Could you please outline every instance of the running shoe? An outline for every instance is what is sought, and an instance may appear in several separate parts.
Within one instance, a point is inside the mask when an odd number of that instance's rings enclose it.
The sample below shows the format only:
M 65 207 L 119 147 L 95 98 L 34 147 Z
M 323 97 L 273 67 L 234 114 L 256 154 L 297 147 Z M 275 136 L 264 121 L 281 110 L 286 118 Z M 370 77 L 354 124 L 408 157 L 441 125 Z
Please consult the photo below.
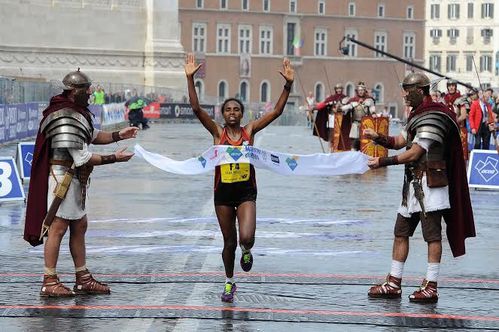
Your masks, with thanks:
M 235 283 L 226 282 L 224 288 L 224 290 L 221 296 L 221 299 L 223 302 L 232 303 L 234 299 L 234 294 L 237 288 Z
M 247 272 L 251 270 L 253 262 L 253 257 L 251 251 L 248 250 L 248 251 L 242 253 L 240 264 L 243 271 Z

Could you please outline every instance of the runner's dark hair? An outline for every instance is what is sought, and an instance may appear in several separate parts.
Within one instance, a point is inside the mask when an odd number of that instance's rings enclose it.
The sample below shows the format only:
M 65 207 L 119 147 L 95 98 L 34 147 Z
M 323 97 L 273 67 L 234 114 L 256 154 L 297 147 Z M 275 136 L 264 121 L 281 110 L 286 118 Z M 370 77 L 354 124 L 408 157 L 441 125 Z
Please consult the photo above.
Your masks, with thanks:
M 244 113 L 244 105 L 241 100 L 240 100 L 236 98 L 227 98 L 223 103 L 221 107 L 221 112 L 223 113 L 225 109 L 226 104 L 231 101 L 233 101 L 237 102 L 240 106 L 240 108 L 243 115 Z

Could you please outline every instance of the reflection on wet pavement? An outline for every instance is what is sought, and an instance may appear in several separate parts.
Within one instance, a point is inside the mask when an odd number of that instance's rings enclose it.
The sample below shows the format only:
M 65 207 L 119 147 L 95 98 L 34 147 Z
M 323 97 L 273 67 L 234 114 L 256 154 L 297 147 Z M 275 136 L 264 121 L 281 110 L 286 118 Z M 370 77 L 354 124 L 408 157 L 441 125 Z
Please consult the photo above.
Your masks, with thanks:
M 390 266 L 392 231 L 402 183 L 403 169 L 399 166 L 386 170 L 371 171 L 361 176 L 329 177 L 285 177 L 258 169 L 257 232 L 254 269 L 244 274 L 236 263 L 236 280 L 238 288 L 234 305 L 223 305 L 219 299 L 224 280 L 221 257 L 222 239 L 213 210 L 212 175 L 182 176 L 164 173 L 135 158 L 130 163 L 99 167 L 94 172 L 90 192 L 90 224 L 87 237 L 88 265 L 94 274 L 112 287 L 112 295 L 43 300 L 38 295 L 43 267 L 43 247 L 30 247 L 22 238 L 25 203 L 5 203 L 0 206 L 0 282 L 2 289 L 0 300 L 0 325 L 3 330 L 24 330 L 217 331 L 311 331 L 342 329 L 356 331 L 370 331 L 375 327 L 389 331 L 431 329 L 499 329 L 499 310 L 497 304 L 499 286 L 497 224 L 499 193 L 487 191 L 471 191 L 477 227 L 477 238 L 467 240 L 467 256 L 454 260 L 445 242 L 439 289 L 441 298 L 436 305 L 417 305 L 409 303 L 407 296 L 419 285 L 426 270 L 426 247 L 419 229 L 411 244 L 411 252 L 406 266 L 401 301 L 369 300 L 366 295 L 369 285 L 382 280 Z M 195 156 L 212 144 L 209 134 L 197 124 L 156 124 L 149 130 L 141 133 L 137 141 L 146 149 L 182 160 Z M 270 150 L 303 154 L 321 151 L 318 142 L 305 128 L 275 126 L 257 135 L 257 144 Z M 61 249 L 58 268 L 63 282 L 72 287 L 73 268 L 66 238 Z M 14 146 L 0 147 L 0 155 L 14 155 Z

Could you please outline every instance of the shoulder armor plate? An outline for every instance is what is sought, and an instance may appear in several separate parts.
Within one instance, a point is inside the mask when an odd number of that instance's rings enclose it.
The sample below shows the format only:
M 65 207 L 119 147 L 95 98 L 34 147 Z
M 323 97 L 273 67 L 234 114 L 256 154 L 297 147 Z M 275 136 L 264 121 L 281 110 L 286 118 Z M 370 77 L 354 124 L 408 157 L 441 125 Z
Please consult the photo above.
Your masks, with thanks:
M 68 108 L 64 108 L 49 115 L 42 124 L 41 131 L 45 133 L 46 137 L 52 139 L 51 148 L 71 148 L 82 149 L 85 142 L 86 144 L 90 143 L 92 139 L 93 129 L 91 125 L 84 116 L 75 111 Z

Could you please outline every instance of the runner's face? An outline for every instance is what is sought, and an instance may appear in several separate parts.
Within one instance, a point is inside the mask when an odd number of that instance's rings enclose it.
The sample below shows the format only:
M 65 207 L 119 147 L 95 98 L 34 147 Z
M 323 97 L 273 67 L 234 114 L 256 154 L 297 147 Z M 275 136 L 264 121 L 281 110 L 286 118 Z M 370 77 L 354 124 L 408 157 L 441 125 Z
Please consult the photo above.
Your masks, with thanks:
M 234 124 L 239 124 L 243 116 L 243 115 L 240 104 L 238 102 L 234 101 L 230 101 L 225 104 L 225 107 L 223 111 L 223 116 L 225 121 L 227 125 Z

